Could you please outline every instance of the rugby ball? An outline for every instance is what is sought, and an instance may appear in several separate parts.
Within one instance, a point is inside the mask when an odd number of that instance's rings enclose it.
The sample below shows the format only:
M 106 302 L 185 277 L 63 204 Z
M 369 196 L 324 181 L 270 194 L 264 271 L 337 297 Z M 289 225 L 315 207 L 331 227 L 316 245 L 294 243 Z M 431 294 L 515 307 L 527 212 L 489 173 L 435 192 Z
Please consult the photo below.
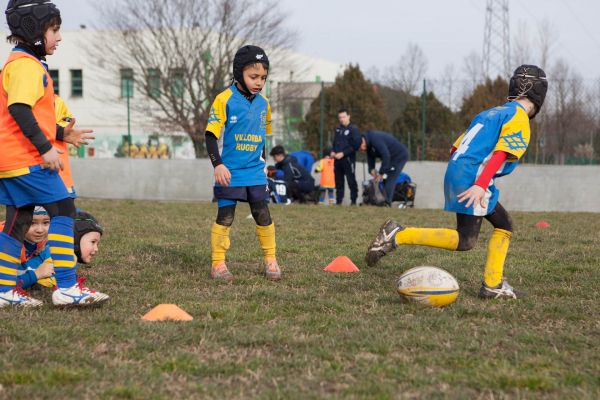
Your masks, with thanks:
M 408 270 L 401 275 L 397 281 L 397 290 L 402 300 L 408 302 L 412 302 L 434 307 L 443 307 L 448 305 L 455 301 L 459 293 L 459 286 L 457 280 L 449 273 L 441 268 L 430 266 L 420 266 Z

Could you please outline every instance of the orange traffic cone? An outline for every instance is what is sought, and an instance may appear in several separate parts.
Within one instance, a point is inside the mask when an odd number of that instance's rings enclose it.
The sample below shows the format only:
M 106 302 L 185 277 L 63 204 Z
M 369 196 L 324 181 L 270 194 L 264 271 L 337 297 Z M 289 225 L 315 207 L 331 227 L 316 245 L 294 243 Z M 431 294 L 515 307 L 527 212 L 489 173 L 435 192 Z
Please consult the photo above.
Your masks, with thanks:
M 551 225 L 547 222 L 543 220 L 541 220 L 534 225 L 536 226 L 534 227 L 543 229 L 551 227 L 549 226 Z
M 334 259 L 328 266 L 324 268 L 324 271 L 329 272 L 358 272 L 360 271 L 357 267 L 348 257 L 344 256 L 339 256 Z
M 183 321 L 189 321 L 194 320 L 192 316 L 174 304 L 159 304 L 143 316 L 142 319 L 146 321 L 162 321 L 166 320 Z

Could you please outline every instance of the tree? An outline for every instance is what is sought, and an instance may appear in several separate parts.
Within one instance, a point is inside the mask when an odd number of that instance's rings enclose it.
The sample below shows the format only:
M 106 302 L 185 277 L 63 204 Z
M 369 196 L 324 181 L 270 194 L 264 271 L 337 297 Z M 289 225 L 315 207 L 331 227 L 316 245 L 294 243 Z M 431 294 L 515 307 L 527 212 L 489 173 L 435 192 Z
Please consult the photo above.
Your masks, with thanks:
M 212 102 L 216 95 L 226 87 L 231 77 L 232 62 L 235 52 L 241 45 L 250 43 L 265 47 L 272 61 L 278 57 L 277 50 L 289 47 L 294 39 L 294 34 L 283 28 L 284 16 L 275 0 L 257 3 L 247 0 L 130 0 L 126 1 L 102 1 L 98 6 L 101 22 L 109 31 L 103 31 L 97 41 L 108 44 L 103 47 L 103 61 L 100 65 L 108 76 L 121 77 L 121 83 L 130 81 L 139 95 L 131 105 L 148 116 L 159 126 L 168 131 L 180 130 L 186 133 L 193 142 L 196 158 L 204 155 L 204 134 Z M 97 46 L 88 50 L 89 55 L 96 57 Z
M 386 82 L 391 87 L 405 92 L 411 94 L 415 94 L 418 90 L 424 78 L 427 71 L 427 60 L 421 48 L 416 43 L 409 43 L 408 47 L 403 55 L 396 65 L 388 69 L 387 73 Z
M 463 103 L 459 114 L 465 129 L 477 114 L 489 108 L 503 104 L 507 101 L 508 91 L 508 82 L 501 77 L 497 77 L 494 81 L 488 78 L 484 83 L 478 85 L 470 95 L 463 99 Z
M 464 128 L 456 114 L 452 112 L 450 108 L 445 105 L 435 96 L 433 92 L 428 92 L 426 100 L 425 158 L 428 160 L 447 160 L 450 147 L 454 140 L 458 137 L 460 130 Z M 418 96 L 413 96 L 406 106 L 401 116 L 394 121 L 392 128 L 396 135 L 403 143 L 410 144 L 411 149 L 418 159 L 421 156 L 415 151 L 422 146 L 422 114 L 423 108 L 422 97 Z
M 358 65 L 349 65 L 343 73 L 337 77 L 334 84 L 324 89 L 324 141 L 326 145 L 332 138 L 335 127 L 339 125 L 337 116 L 340 108 L 347 108 L 351 115 L 352 123 L 356 124 L 362 132 L 371 129 L 387 130 L 389 126 L 388 119 L 384 109 L 383 102 L 374 85 L 365 79 Z M 299 127 L 304 135 L 307 147 L 312 150 L 318 150 L 320 146 L 320 95 L 312 103 L 303 123 Z

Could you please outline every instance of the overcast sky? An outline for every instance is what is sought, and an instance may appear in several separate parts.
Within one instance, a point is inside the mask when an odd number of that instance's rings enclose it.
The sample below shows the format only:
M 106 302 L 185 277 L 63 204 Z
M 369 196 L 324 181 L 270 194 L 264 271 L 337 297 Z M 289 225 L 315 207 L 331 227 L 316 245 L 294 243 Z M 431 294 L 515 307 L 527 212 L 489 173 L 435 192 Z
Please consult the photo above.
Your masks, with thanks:
M 482 55 L 486 0 L 421 0 L 417 1 L 397 0 L 280 0 L 281 8 L 287 15 L 289 27 L 298 31 L 299 38 L 296 50 L 307 54 L 341 63 L 359 63 L 364 71 L 372 67 L 384 69 L 398 61 L 409 42 L 417 43 L 423 50 L 428 61 L 428 77 L 433 78 L 440 75 L 448 64 L 453 63 L 458 71 L 462 71 L 464 57 L 474 51 Z M 519 26 L 527 26 L 532 41 L 541 22 L 547 20 L 553 28 L 555 41 L 552 47 L 552 60 L 563 56 L 570 65 L 587 79 L 600 78 L 600 0 L 530 0 L 524 1 L 510 0 L 511 46 L 514 46 Z M 90 24 L 94 19 L 94 12 L 88 0 L 54 0 L 63 13 L 64 29 L 74 29 L 81 23 Z M 2 10 L 6 8 L 7 0 L 1 0 Z M 531 62 L 537 62 L 533 53 Z

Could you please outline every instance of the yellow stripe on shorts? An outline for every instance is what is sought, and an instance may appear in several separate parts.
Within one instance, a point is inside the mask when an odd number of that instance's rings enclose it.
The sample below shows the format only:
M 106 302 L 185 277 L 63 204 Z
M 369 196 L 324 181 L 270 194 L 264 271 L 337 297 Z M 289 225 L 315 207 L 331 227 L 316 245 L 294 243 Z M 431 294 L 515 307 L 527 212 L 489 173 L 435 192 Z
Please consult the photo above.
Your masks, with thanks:
M 29 174 L 30 172 L 29 166 L 24 168 L 22 168 L 14 170 L 4 171 L 0 171 L 0 179 L 8 178 L 12 178 L 20 176 Z

